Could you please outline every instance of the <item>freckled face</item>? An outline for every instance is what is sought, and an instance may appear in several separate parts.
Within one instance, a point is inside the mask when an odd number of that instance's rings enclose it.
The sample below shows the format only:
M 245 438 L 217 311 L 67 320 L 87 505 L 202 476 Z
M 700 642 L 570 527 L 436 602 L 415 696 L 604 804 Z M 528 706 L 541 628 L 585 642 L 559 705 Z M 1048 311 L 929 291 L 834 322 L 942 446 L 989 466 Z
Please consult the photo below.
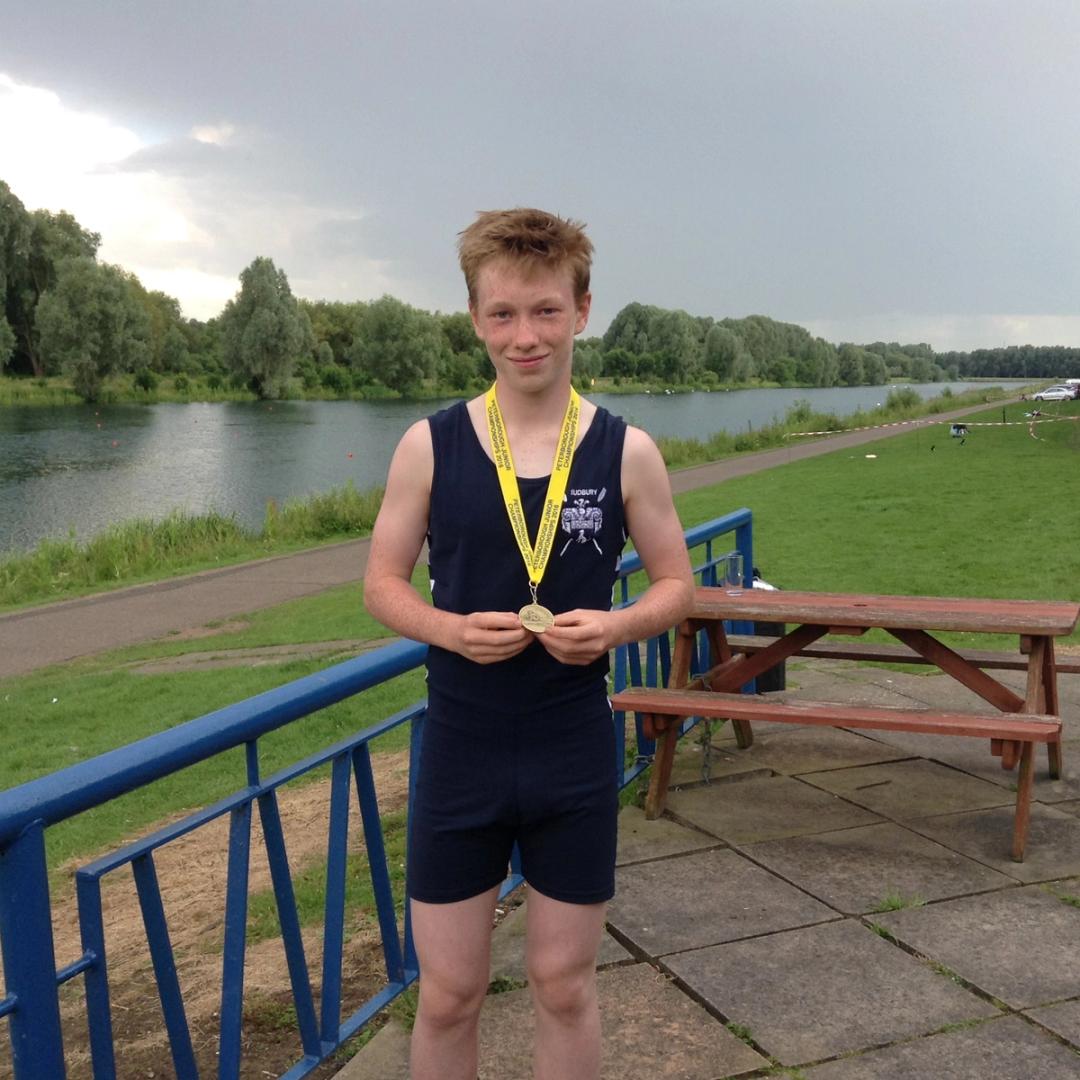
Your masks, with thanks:
M 499 380 L 515 388 L 535 392 L 570 381 L 574 337 L 586 327 L 592 297 L 587 293 L 580 299 L 575 298 L 571 272 L 567 269 L 525 268 L 499 259 L 482 265 L 477 280 L 475 302 L 469 305 L 476 334 L 485 345 Z

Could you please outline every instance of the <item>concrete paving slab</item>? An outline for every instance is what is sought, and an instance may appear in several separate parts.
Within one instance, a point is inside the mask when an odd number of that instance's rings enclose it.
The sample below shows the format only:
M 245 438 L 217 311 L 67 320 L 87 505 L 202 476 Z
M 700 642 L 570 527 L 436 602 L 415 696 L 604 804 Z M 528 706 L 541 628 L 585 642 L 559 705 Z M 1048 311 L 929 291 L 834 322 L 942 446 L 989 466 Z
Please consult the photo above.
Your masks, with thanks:
M 1022 882 L 1046 881 L 1080 873 L 1080 820 L 1053 807 L 1032 803 L 1024 861 L 1019 863 L 1012 861 L 1011 850 L 1015 812 L 1014 806 L 1004 806 L 979 811 L 912 820 L 908 824 L 913 830 Z
M 1077 709 L 1080 708 L 1080 674 L 1058 674 L 1058 686 L 1059 698 L 1064 705 L 1074 707 L 1063 709 L 1066 714 L 1070 713 L 1073 721 L 1080 725 L 1080 717 L 1077 713 Z M 1059 646 L 1058 655 L 1062 655 Z M 1071 658 L 1075 661 L 1076 655 Z
M 716 846 L 719 842 L 716 838 L 679 824 L 669 818 L 663 817 L 648 821 L 642 809 L 632 806 L 626 806 L 619 813 L 616 864 L 622 865 L 675 855 Z
M 837 918 L 836 913 L 792 886 L 777 879 L 730 849 L 718 849 L 617 869 L 616 894 L 608 909 L 608 923 L 619 933 L 651 957 Z
M 1062 745 L 1063 775 L 1055 780 L 1048 776 L 1044 752 L 1040 753 L 1034 788 L 1034 797 L 1042 802 L 1053 804 L 1075 800 L 1080 796 L 1080 738 L 1065 738 Z
M 1075 815 L 1080 816 L 1080 800 L 1073 800 L 1054 804 L 1055 809 Z
M 389 1020 L 369 1042 L 335 1075 L 340 1080 L 409 1080 L 409 1052 L 411 1033 L 395 1020 Z
M 886 669 L 862 669 L 861 675 L 869 683 L 938 709 L 956 709 L 962 711 L 976 711 L 993 707 L 977 694 L 952 678 L 928 666 L 910 671 L 894 671 Z M 1023 695 L 1025 689 L 1026 675 L 996 670 L 986 673 L 1003 685 Z
M 902 732 L 864 731 L 860 733 L 907 752 L 905 756 L 920 757 L 947 765 L 1005 788 L 1015 790 L 1018 773 L 1017 769 L 1005 770 L 1001 768 L 1001 759 L 990 754 L 989 740 L 971 738 Z M 1069 766 L 1080 762 L 1080 740 L 1068 739 L 1063 744 L 1064 777 L 1052 781 L 1048 774 L 1048 756 L 1045 747 L 1036 749 L 1034 792 L 1037 799 L 1046 802 L 1058 802 L 1080 795 L 1080 769 Z
M 1080 1058 L 1070 1050 L 1017 1017 L 1008 1017 L 998 1020 L 990 1020 L 971 1028 L 944 1033 L 804 1070 L 807 1080 L 926 1080 L 931 1077 L 957 1080 L 1056 1080 L 1080 1074 Z
M 997 1015 L 996 1009 L 855 921 L 845 920 L 679 954 L 664 961 L 672 972 L 721 1015 L 748 1027 L 756 1043 L 787 1066 L 805 1063 L 927 1033 L 948 1024 Z
M 1076 1047 L 1080 1050 L 1080 1000 L 1073 1000 L 1026 1011 L 1028 1015 Z M 1080 1063 L 1076 1065 L 1078 1075 L 1080 1075 Z
M 1066 903 L 1080 909 L 1080 878 L 1068 878 L 1050 881 L 1044 884 L 1043 888 Z
M 890 896 L 911 900 L 931 901 L 1013 886 L 1016 881 L 894 823 L 885 823 L 842 831 L 749 844 L 742 848 L 751 858 L 836 909 L 849 914 L 871 912 Z
M 677 817 L 730 843 L 748 843 L 761 840 L 823 832 L 873 823 L 881 820 L 878 816 L 802 781 L 781 776 L 727 781 L 670 793 L 667 802 L 667 809 Z
M 1029 886 L 873 916 L 875 921 L 886 928 L 903 943 L 953 971 L 983 991 L 1019 1010 L 1080 995 L 1080 909 L 1066 904 L 1040 887 Z
M 659 1076 L 680 1080 L 712 1080 L 736 1076 L 767 1066 L 769 1062 L 725 1029 L 723 1025 L 650 966 L 641 964 L 600 973 L 598 983 L 602 1036 L 602 1080 L 656 1080 Z M 531 1051 L 534 1033 L 532 1010 L 527 990 L 490 996 L 485 1003 L 480 1022 L 480 1080 L 501 1080 L 531 1076 Z
M 805 777 L 806 782 L 843 797 L 880 815 L 902 821 L 928 816 L 981 808 L 1015 802 L 1015 796 L 998 786 L 935 763 L 921 760 L 910 760 L 864 767 L 811 774 Z
M 762 766 L 747 752 L 738 750 L 734 741 L 718 742 L 714 740 L 712 744 L 709 775 L 710 781 L 728 777 L 765 776 L 773 775 L 771 770 Z M 706 783 L 702 771 L 705 750 L 692 733 L 681 740 L 673 764 L 668 790 Z
M 822 701 L 841 701 L 851 705 L 911 707 L 911 698 L 885 685 L 879 685 L 863 673 L 869 671 L 846 662 L 835 662 L 814 660 L 792 672 L 788 681 L 788 697 Z
M 786 776 L 898 760 L 908 756 L 905 752 L 859 735 L 832 728 L 787 725 L 795 729 L 785 735 L 758 732 L 755 724 L 754 743 L 742 751 L 733 742 L 714 748 L 711 772 L 716 777 L 757 769 L 763 773 L 775 772 Z M 697 752 L 697 763 L 700 777 L 701 750 Z
M 499 923 L 492 935 L 490 980 L 494 981 L 499 979 L 510 980 L 516 983 L 525 983 L 527 979 L 525 957 L 527 902 L 517 907 Z M 630 961 L 632 957 L 626 949 L 608 933 L 603 933 L 597 959 L 597 968 Z

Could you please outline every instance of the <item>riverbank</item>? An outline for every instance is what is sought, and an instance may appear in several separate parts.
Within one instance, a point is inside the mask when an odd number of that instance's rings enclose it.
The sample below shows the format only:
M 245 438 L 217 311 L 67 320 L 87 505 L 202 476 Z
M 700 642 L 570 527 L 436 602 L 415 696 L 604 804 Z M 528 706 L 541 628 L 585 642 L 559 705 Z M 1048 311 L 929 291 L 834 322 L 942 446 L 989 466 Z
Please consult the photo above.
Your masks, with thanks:
M 106 378 L 96 404 L 130 404 L 252 402 L 260 400 L 250 389 L 235 386 L 220 375 L 190 375 L 179 373 L 155 375 L 152 384 L 144 379 L 141 384 L 131 373 Z M 299 379 L 293 379 L 283 400 L 327 401 L 436 400 L 472 397 L 486 389 L 486 383 L 475 382 L 464 388 L 428 381 L 407 395 L 377 384 L 339 389 L 322 385 L 306 385 Z M 650 394 L 683 394 L 697 392 L 726 392 L 749 389 L 801 388 L 794 384 L 784 384 L 757 378 L 740 383 L 722 383 L 716 380 L 701 380 L 679 384 L 653 380 L 640 380 L 617 376 L 575 380 L 583 393 L 601 393 L 617 395 Z M 0 375 L 0 406 L 50 406 L 87 404 L 74 390 L 71 380 L 63 375 L 35 378 Z M 880 385 L 884 393 L 910 382 Z M 995 379 L 988 378 L 981 381 L 994 386 Z
M 1024 526 L 1024 520 L 1059 498 L 1073 498 L 1061 490 L 1061 469 L 1035 468 L 1027 457 L 1041 445 L 1056 460 L 1073 452 L 1064 440 L 1080 437 L 1080 423 L 1052 425 L 1043 443 L 1032 440 L 1024 426 L 984 429 L 996 435 L 977 450 L 949 438 L 947 423 L 976 411 L 970 407 L 939 416 L 930 429 L 902 427 L 854 432 L 726 459 L 671 474 L 681 519 L 688 526 L 746 504 L 755 510 L 755 552 L 764 572 L 781 584 L 886 591 L 953 592 L 963 580 L 951 580 L 945 588 L 934 557 L 937 541 L 956 544 L 957 558 L 975 569 L 969 585 L 976 593 L 1004 587 L 1019 596 L 1032 592 L 1025 571 L 1045 556 L 1048 565 L 1062 566 L 1062 579 L 1080 582 L 1080 564 L 1070 571 L 1063 560 L 1062 520 Z M 0 614 L 0 677 L 16 675 L 79 657 L 200 627 L 361 580 L 369 541 L 355 540 L 290 554 Z M 987 499 L 1002 500 L 997 483 L 1016 485 L 1002 520 L 1017 520 L 1012 542 L 1024 546 L 1024 557 L 1010 557 L 1008 574 L 983 565 L 994 553 L 968 536 L 992 536 L 991 519 L 984 521 Z M 879 451 L 873 459 L 836 453 L 905 437 L 917 447 L 895 472 Z M 762 472 L 829 454 L 844 474 L 810 482 L 785 469 L 770 473 L 767 486 Z M 813 528 L 823 528 L 828 522 L 829 554 L 811 574 Z M 865 473 L 861 492 L 849 474 L 852 460 L 870 468 L 871 460 L 882 464 L 872 489 Z M 905 567 L 905 557 L 882 555 L 896 545 L 905 553 L 918 549 L 919 577 Z M 957 470 L 958 454 L 966 451 L 980 472 L 968 482 Z M 918 475 L 928 462 L 940 462 L 922 487 Z M 767 501 L 766 490 L 783 483 L 784 496 Z M 858 574 L 842 570 L 849 558 L 861 568 Z M 949 499 L 949 514 L 942 516 L 939 499 Z M 798 520 L 796 507 L 803 507 L 807 520 Z M 866 506 L 872 493 L 882 505 Z M 958 484 L 951 494 L 944 481 Z
M 233 565 L 248 560 L 285 554 L 305 548 L 368 535 L 381 501 L 381 487 L 361 491 L 348 484 L 302 499 L 267 504 L 260 528 L 247 527 L 234 516 L 173 512 L 158 520 L 119 521 L 84 542 L 71 537 L 43 541 L 26 554 L 14 554 L 0 560 L 0 610 L 80 596 L 96 591 Z M 787 445 L 798 432 L 856 428 L 897 422 L 983 404 L 1004 396 L 998 387 L 955 394 L 950 392 L 925 401 L 912 389 L 893 390 L 881 406 L 855 412 L 845 417 L 813 411 L 805 400 L 794 402 L 783 420 L 734 433 L 718 432 L 706 439 L 659 438 L 658 442 L 669 469 L 680 469 Z

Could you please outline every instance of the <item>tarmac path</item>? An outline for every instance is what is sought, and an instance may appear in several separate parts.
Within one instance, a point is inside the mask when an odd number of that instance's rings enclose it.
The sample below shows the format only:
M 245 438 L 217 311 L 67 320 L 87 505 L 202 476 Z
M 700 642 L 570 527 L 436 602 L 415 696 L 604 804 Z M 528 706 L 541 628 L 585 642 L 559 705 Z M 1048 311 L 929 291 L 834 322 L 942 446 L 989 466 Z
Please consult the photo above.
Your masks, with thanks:
M 370 540 L 361 539 L 125 588 L 0 615 L 0 678 L 24 674 L 42 667 L 195 628 L 363 579 Z M 863 445 L 910 431 L 913 424 L 845 433 L 760 452 L 742 454 L 717 462 L 680 470 L 671 475 L 673 492 L 680 493 L 838 450 Z M 984 404 L 926 418 L 926 423 L 940 423 L 986 409 Z

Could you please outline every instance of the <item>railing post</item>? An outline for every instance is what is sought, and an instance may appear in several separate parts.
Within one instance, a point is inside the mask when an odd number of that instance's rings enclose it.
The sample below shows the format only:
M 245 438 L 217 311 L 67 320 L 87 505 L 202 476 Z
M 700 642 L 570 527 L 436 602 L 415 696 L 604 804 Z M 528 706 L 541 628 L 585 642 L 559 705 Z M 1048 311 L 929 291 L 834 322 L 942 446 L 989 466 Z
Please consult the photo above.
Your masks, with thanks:
M 743 563 L 744 585 L 752 588 L 753 576 L 753 556 L 752 519 L 738 526 L 735 531 L 736 537 L 736 548 L 742 555 Z
M 7 992 L 17 1000 L 9 1019 L 15 1080 L 62 1080 L 66 1076 L 63 1048 L 43 823 L 35 820 L 0 855 L 0 932 Z

